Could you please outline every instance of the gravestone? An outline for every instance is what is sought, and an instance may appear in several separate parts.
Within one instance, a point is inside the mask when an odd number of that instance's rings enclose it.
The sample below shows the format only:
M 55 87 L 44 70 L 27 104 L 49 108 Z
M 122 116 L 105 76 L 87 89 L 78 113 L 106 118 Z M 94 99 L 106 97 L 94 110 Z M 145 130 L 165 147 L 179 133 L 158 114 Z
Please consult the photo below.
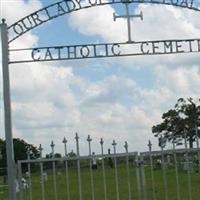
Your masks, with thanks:
M 30 175 L 28 171 L 26 172 L 25 173 L 26 177 L 29 177 Z
M 188 159 L 186 154 L 184 154 L 183 161 L 183 169 L 184 171 L 188 171 L 192 172 L 193 170 L 193 163 L 194 162 L 190 161 L 190 157 L 188 157 Z
M 113 168 L 113 161 L 111 157 L 108 157 L 108 165 L 111 167 L 109 168 Z M 108 150 L 108 155 L 112 154 L 111 153 L 111 150 L 109 148 Z
M 48 176 L 47 172 L 44 172 L 43 175 L 43 179 L 44 181 L 48 181 Z
M 19 192 L 19 183 L 17 179 L 15 181 L 15 189 L 16 193 Z
M 183 162 L 183 169 L 184 171 L 188 171 L 192 172 L 193 170 L 193 163 L 191 161 L 187 162 L 185 162 L 187 161 Z
M 92 168 L 93 170 L 97 170 L 97 162 L 94 151 L 92 154 Z
M 28 189 L 29 187 L 29 186 L 26 179 L 24 178 L 21 179 L 22 187 L 24 189 Z M 16 188 L 17 190 L 17 187 Z

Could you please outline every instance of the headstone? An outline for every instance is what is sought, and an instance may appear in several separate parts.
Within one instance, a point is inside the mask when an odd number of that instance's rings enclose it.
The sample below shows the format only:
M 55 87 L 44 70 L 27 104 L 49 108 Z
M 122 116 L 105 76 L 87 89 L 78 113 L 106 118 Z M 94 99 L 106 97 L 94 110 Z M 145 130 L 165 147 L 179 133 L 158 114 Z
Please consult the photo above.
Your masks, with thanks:
M 199 160 L 197 155 L 194 156 L 194 162 L 193 160 L 194 164 L 194 168 L 196 173 L 200 172 L 199 169 L 199 163 L 200 165 Z
M 17 179 L 15 181 L 15 189 L 16 193 L 19 192 L 19 183 Z
M 109 168 L 113 168 L 113 161 L 111 157 L 108 157 L 108 165 L 111 167 Z M 111 153 L 111 150 L 109 148 L 108 150 L 108 155 L 112 154 Z
M 193 170 L 193 163 L 191 162 L 185 162 L 187 161 L 183 162 L 183 170 L 192 172 Z
M 170 155 L 167 155 L 167 162 L 170 166 L 171 162 L 171 158 Z
M 156 167 L 154 168 L 159 169 L 161 168 L 162 161 L 159 159 L 157 159 L 156 162 Z
M 143 160 L 139 159 L 137 159 L 136 161 L 135 159 L 135 164 L 137 168 L 139 168 L 144 164 Z
M 30 175 L 28 171 L 26 172 L 25 173 L 26 177 L 30 177 L 28 176 Z
M 3 182 L 6 186 L 7 182 L 8 184 L 7 177 L 5 174 L 3 177 Z
M 44 181 L 47 181 L 48 179 L 48 175 L 46 171 L 45 173 L 44 171 L 43 176 Z
M 24 189 L 28 189 L 29 187 L 26 179 L 24 178 L 21 179 L 22 185 L 23 190 Z
M 97 170 L 97 162 L 94 151 L 92 154 L 93 158 L 92 156 L 92 168 L 93 170 Z
M 193 170 L 193 164 L 190 160 L 190 159 L 189 155 L 187 159 L 187 155 L 185 153 L 183 156 L 183 170 L 192 172 Z
M 60 170 L 58 173 L 57 171 L 57 175 L 60 176 L 61 174 Z

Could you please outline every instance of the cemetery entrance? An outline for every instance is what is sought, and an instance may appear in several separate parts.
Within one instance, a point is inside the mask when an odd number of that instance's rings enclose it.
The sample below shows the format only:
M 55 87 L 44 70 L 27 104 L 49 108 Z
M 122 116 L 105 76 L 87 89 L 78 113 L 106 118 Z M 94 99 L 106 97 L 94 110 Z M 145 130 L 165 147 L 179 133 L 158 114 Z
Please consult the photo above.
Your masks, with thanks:
M 172 6 L 182 9 L 190 9 L 191 11 L 200 12 L 200 2 L 197 0 L 143 0 L 118 0 L 114 1 L 88 0 L 84 1 L 72 0 L 63 0 L 52 4 L 34 12 L 11 25 L 7 26 L 5 19 L 2 19 L 1 28 L 2 69 L 3 75 L 3 86 L 5 129 L 6 146 L 7 154 L 7 165 L 9 200 L 16 200 L 16 176 L 13 146 L 10 93 L 9 68 L 12 64 L 49 61 L 87 59 L 129 56 L 144 56 L 170 54 L 179 54 L 194 53 L 199 54 L 200 50 L 200 38 L 181 38 L 162 40 L 164 39 L 137 41 L 134 40 L 132 32 L 134 33 L 131 27 L 131 21 L 134 17 L 139 21 L 145 20 L 145 15 L 142 11 L 135 13 L 130 9 L 130 5 L 149 4 L 155 5 Z M 127 37 L 126 41 L 106 43 L 96 43 L 55 46 L 42 47 L 19 49 L 10 49 L 9 46 L 12 42 L 29 31 L 43 24 L 60 16 L 84 9 L 100 6 L 112 5 L 119 3 L 124 10 L 125 15 L 119 15 L 113 12 L 113 23 L 117 22 L 121 18 L 126 20 L 126 25 Z M 129 155 L 135 161 L 137 180 L 138 199 L 147 199 L 145 175 L 143 169 L 143 156 L 139 157 L 137 153 L 128 153 L 127 146 L 125 143 L 125 154 L 121 155 L 116 154 L 115 150 L 116 144 L 113 140 L 114 155 L 104 155 L 102 150 L 102 155 L 96 156 L 92 155 L 89 146 L 89 156 L 83 159 L 89 159 L 90 163 L 91 193 L 93 199 L 95 199 L 93 181 L 92 162 L 99 157 L 102 162 L 102 170 L 104 179 L 104 199 L 107 199 L 104 164 L 104 159 L 111 160 L 114 168 L 116 188 L 116 200 L 120 199 L 118 174 L 117 167 L 117 157 L 123 157 L 122 161 L 125 161 L 126 170 L 128 181 L 128 198 L 131 199 L 131 191 L 129 161 Z M 31 186 L 30 163 L 39 163 L 39 167 L 41 174 L 42 199 L 45 200 L 45 191 L 43 165 L 46 162 L 52 162 L 53 171 L 54 199 L 58 199 L 57 193 L 56 172 L 56 159 L 50 160 L 45 160 L 41 159 L 33 162 L 29 157 L 27 161 L 19 161 L 18 167 L 20 195 L 19 199 L 23 199 L 23 190 L 26 184 L 22 185 L 22 174 L 24 173 L 21 166 L 28 163 L 29 190 L 30 194 L 29 199 L 32 199 L 33 192 Z M 78 136 L 76 136 L 77 153 L 78 157 L 73 158 L 77 164 L 79 192 L 79 200 L 83 199 L 82 194 L 82 189 L 80 171 L 80 160 L 84 158 L 79 157 Z M 186 161 L 185 168 L 188 173 L 188 181 L 189 199 L 192 199 L 191 178 L 191 169 L 189 166 L 189 153 L 185 145 L 185 157 Z M 165 159 L 162 148 L 160 153 L 161 157 L 161 164 L 163 173 L 164 189 L 164 198 L 168 200 L 168 194 L 165 170 L 166 172 Z M 150 161 L 152 179 L 153 199 L 156 199 L 156 195 L 153 175 L 151 151 L 151 145 L 149 142 L 149 148 L 150 154 L 148 154 Z M 177 199 L 181 199 L 180 195 L 175 152 L 175 148 L 173 152 L 176 173 Z M 197 148 L 194 152 L 199 156 L 198 147 L 198 137 L 197 139 Z M 61 161 L 67 163 L 69 158 L 64 157 Z M 18 60 L 16 55 L 24 55 L 22 59 Z M 66 163 L 65 168 L 67 177 L 68 171 L 68 167 Z M 54 146 L 52 142 L 52 153 Z M 90 139 L 87 141 L 90 143 Z

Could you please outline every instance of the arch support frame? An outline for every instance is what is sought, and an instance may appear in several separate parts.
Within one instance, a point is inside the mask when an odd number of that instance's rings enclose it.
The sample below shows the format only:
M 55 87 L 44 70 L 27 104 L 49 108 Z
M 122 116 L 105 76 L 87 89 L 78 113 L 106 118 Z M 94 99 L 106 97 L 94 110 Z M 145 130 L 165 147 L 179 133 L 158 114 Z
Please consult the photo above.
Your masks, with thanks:
M 3 19 L 0 25 L 0 35 L 2 54 L 1 52 L 2 60 L 2 70 L 3 88 L 3 92 L 4 112 L 4 123 L 5 135 L 6 149 L 7 167 L 8 187 L 8 194 L 9 200 L 16 200 L 16 185 L 15 181 L 16 179 L 16 175 L 14 155 L 13 141 L 12 128 L 11 109 L 10 90 L 9 69 L 9 53 L 8 42 L 7 25 Z

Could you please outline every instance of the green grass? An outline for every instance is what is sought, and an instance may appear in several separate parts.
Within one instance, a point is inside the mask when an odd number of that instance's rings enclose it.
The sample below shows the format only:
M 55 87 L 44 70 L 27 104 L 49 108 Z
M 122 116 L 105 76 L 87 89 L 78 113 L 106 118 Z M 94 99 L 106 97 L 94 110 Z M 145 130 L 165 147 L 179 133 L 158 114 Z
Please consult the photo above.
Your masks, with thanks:
M 119 185 L 119 190 L 120 200 L 128 200 L 128 190 L 126 169 L 125 165 L 121 165 L 118 167 Z M 107 167 L 106 170 L 107 197 L 108 200 L 116 200 L 115 170 Z M 101 167 L 100 165 L 97 170 L 93 172 L 94 182 L 95 196 L 95 200 L 104 200 L 103 179 Z M 82 168 L 81 171 L 82 188 L 83 200 L 90 200 L 91 198 L 90 174 L 88 168 Z M 69 169 L 69 175 L 70 195 L 72 200 L 79 200 L 79 195 L 77 171 L 74 169 Z M 168 169 L 167 174 L 168 196 L 170 200 L 176 200 L 176 184 L 175 173 L 174 169 Z M 64 172 L 61 172 L 61 175 L 56 175 L 57 184 L 58 200 L 62 200 L 67 199 L 66 181 Z M 154 170 L 156 190 L 156 196 L 158 200 L 164 200 L 163 181 L 162 170 L 160 169 Z M 180 184 L 181 200 L 188 200 L 188 181 L 187 172 L 179 171 L 179 180 Z M 41 200 L 41 192 L 40 175 L 35 173 L 31 175 L 32 182 L 33 200 Z M 193 200 L 200 200 L 200 174 L 193 172 L 191 176 L 192 180 L 192 192 Z M 45 194 L 47 200 L 54 200 L 54 196 L 53 177 L 52 173 L 48 172 L 48 181 L 45 182 Z M 137 192 L 136 169 L 132 164 L 130 167 L 131 183 L 131 187 L 132 199 L 138 199 Z M 151 175 L 149 167 L 145 167 L 146 184 L 146 188 L 147 194 L 148 199 L 152 199 L 152 195 Z M 7 200 L 5 188 L 0 188 L 0 192 L 5 192 L 0 194 L 0 200 Z M 24 191 L 24 199 L 29 200 L 29 188 Z M 0 185 L 3 185 L 2 178 L 0 180 Z

